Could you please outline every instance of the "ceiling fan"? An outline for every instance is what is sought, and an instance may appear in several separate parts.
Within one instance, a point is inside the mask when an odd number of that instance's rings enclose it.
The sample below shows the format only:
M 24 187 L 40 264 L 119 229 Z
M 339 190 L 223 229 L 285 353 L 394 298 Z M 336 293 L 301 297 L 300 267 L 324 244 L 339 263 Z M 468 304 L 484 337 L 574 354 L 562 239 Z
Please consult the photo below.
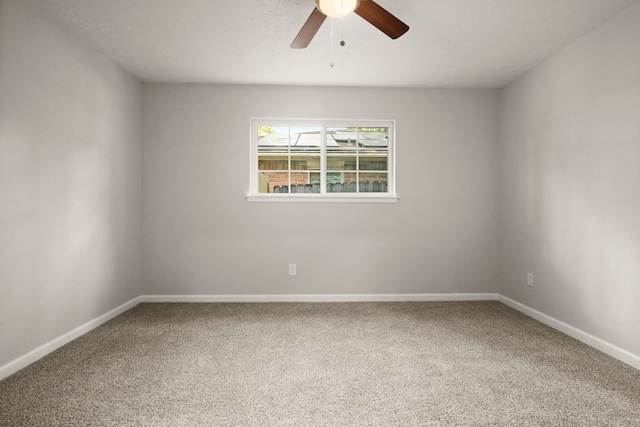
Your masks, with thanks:
M 291 48 L 298 49 L 307 47 L 327 17 L 342 17 L 352 12 L 354 12 L 393 39 L 400 37 L 409 30 L 409 26 L 404 23 L 372 0 L 316 0 L 316 6 L 296 37 L 291 45 Z

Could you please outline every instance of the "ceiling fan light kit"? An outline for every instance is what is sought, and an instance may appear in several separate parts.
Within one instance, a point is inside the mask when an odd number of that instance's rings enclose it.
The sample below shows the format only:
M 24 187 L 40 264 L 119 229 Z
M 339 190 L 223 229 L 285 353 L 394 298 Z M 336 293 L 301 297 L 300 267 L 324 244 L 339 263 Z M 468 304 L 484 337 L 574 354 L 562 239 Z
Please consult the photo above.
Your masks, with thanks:
M 316 4 L 318 9 L 325 15 L 334 18 L 340 18 L 345 16 L 351 13 L 359 6 L 360 0 L 316 0 Z
M 298 49 L 307 47 L 321 26 L 327 16 L 339 18 L 354 12 L 361 17 L 391 38 L 395 39 L 401 36 L 409 30 L 409 26 L 397 18 L 372 0 L 316 0 L 316 6 L 296 37 L 292 43 L 291 48 Z

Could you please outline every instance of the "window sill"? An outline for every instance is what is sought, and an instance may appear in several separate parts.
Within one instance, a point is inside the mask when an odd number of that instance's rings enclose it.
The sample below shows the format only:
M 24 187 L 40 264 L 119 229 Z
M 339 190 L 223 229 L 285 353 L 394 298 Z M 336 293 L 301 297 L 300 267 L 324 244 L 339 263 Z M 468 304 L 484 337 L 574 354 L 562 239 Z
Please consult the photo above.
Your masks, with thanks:
M 294 203 L 298 202 L 327 203 L 397 203 L 400 197 L 387 194 L 382 195 L 378 194 L 374 195 L 359 195 L 357 196 L 345 194 L 339 195 L 334 194 L 330 195 L 312 194 L 262 194 L 258 195 L 246 195 L 247 202 L 281 202 Z

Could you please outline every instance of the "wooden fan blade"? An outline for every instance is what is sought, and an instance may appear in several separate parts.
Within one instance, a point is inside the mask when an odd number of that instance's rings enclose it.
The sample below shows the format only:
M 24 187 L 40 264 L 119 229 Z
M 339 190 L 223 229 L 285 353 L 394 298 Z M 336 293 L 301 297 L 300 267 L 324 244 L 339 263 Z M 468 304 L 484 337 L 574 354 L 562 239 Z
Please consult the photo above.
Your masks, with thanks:
M 409 30 L 409 26 L 404 23 L 372 0 L 361 0 L 360 4 L 354 12 L 383 32 L 391 38 L 396 39 L 401 36 Z
M 307 47 L 323 23 L 326 18 L 326 16 L 315 7 L 313 11 L 309 17 L 292 43 L 290 48 L 298 49 Z

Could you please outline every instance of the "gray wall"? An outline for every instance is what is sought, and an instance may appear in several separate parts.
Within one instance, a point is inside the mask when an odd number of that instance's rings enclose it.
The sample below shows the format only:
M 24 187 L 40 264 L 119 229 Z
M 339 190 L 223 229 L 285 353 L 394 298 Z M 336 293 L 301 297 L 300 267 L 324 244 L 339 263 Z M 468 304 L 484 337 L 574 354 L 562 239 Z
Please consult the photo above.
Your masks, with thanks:
M 23 1 L 0 1 L 0 366 L 140 295 L 141 291 L 140 235 L 141 145 L 141 85 L 104 57 L 30 11 Z
M 501 294 L 640 356 L 640 4 L 635 4 L 530 72 L 508 85 L 501 95 Z M 535 283 L 533 288 L 526 287 L 526 272 L 534 273 Z
M 497 203 L 498 171 L 497 133 L 498 91 L 488 90 L 386 89 L 143 84 L 143 244 L 144 294 L 181 295 L 341 294 L 497 292 Z M 401 200 L 396 204 L 312 203 L 251 203 L 244 200 L 249 188 L 249 117 L 377 118 L 397 120 L 397 188 Z M 296 262 L 299 275 L 289 278 L 286 265 Z

